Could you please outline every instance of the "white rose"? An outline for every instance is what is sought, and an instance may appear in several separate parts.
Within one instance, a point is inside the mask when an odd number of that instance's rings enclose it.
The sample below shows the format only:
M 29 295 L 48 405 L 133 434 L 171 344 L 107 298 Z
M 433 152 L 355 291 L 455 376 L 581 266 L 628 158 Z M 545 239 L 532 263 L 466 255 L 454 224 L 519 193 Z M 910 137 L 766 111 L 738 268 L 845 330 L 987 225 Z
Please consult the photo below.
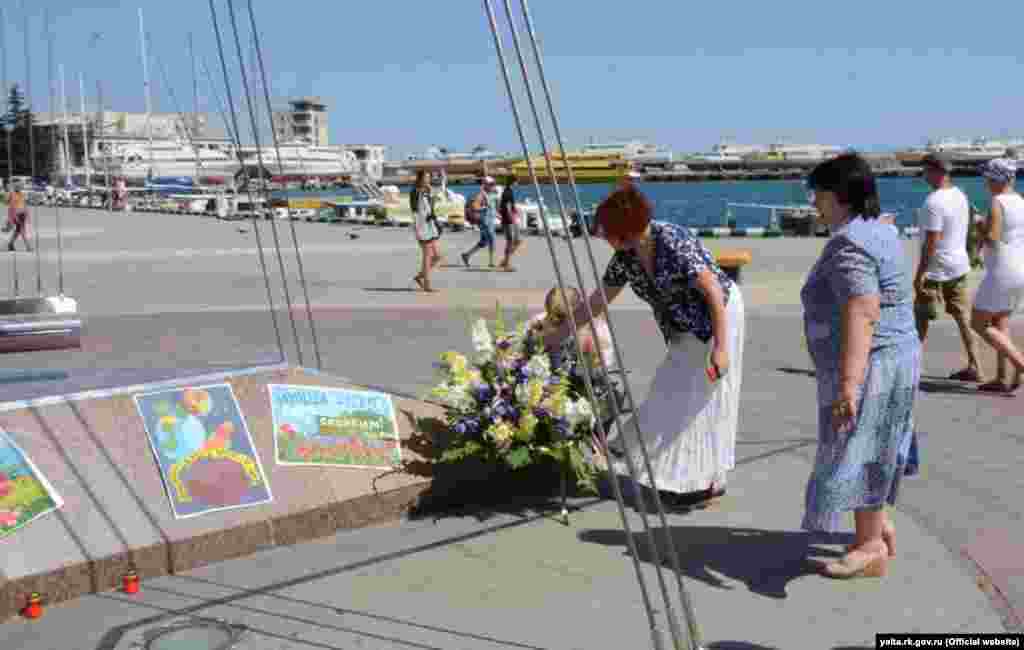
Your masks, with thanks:
M 490 332 L 484 319 L 479 319 L 474 325 L 472 329 L 472 338 L 475 351 L 480 355 L 486 355 L 493 354 L 494 350 L 494 343 Z
M 531 378 L 534 377 L 545 381 L 551 376 L 550 358 L 545 354 L 539 354 L 531 358 L 527 365 Z
M 593 412 L 588 401 L 584 399 L 567 402 L 565 416 L 569 422 L 571 428 L 575 429 L 579 425 L 585 423 L 592 426 L 595 419 Z

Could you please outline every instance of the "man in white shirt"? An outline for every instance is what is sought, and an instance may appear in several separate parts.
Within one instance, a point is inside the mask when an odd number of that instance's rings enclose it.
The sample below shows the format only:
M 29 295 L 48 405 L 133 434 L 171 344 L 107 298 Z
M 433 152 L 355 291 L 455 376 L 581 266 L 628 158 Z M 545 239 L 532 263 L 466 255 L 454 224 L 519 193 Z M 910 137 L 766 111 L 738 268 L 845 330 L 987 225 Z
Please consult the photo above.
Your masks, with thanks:
M 971 269 L 970 257 L 967 246 L 968 233 L 971 226 L 969 201 L 964 193 L 951 182 L 952 161 L 946 154 L 928 154 L 923 160 L 924 177 L 933 190 L 928 196 L 921 211 L 921 227 L 923 242 L 918 269 L 914 281 L 916 322 L 920 340 L 924 344 L 931 321 L 939 319 L 939 306 L 945 303 L 945 311 L 956 321 L 968 359 L 968 367 L 951 374 L 950 380 L 981 382 L 976 342 L 969 325 L 971 305 L 967 291 L 967 277 Z

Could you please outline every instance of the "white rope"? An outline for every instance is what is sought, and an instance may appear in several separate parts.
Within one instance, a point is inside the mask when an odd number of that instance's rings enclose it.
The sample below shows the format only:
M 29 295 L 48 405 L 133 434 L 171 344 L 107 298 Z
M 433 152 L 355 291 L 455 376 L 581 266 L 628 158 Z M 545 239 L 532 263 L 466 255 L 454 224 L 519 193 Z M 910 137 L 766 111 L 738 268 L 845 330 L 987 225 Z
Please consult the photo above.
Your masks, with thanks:
M 219 58 L 223 72 L 227 101 L 228 113 L 231 119 L 234 138 L 235 152 L 246 180 L 246 190 L 250 204 L 253 208 L 253 225 L 259 256 L 260 266 L 264 279 L 267 293 L 269 309 L 282 362 L 286 360 L 283 340 L 277 320 L 276 312 L 259 229 L 259 217 L 253 197 L 249 180 L 249 175 L 242 156 L 241 147 L 241 133 L 238 126 L 237 115 L 235 111 L 230 79 L 228 72 L 215 6 L 213 0 L 209 0 L 213 26 L 217 42 Z
M 577 213 L 583 222 L 583 210 L 571 165 L 566 157 L 566 149 L 552 99 L 532 18 L 529 11 L 528 0 L 520 0 L 524 20 L 528 32 L 557 143 L 573 194 Z M 684 586 L 679 556 L 668 525 L 667 519 L 659 493 L 654 488 L 653 496 L 665 537 L 668 555 L 675 575 L 680 599 L 686 619 L 691 645 L 697 649 L 703 644 L 691 599 Z M 596 289 L 599 293 L 607 319 L 613 348 L 619 368 L 626 368 L 609 311 L 607 298 L 592 247 L 588 227 L 582 227 L 584 244 L 594 275 Z M 633 418 L 636 437 L 648 476 L 654 476 L 649 454 L 640 432 L 638 418 Z M 554 186 L 563 224 L 567 229 L 567 218 L 556 175 L 550 170 L 551 162 L 545 149 L 545 155 Z M 623 373 L 623 385 L 630 410 L 635 412 L 636 408 L 628 375 Z M 626 442 L 619 416 L 617 400 L 613 400 L 613 410 L 620 437 Z M 626 462 L 632 477 L 637 478 L 631 455 L 627 447 Z M 540 119 L 532 100 L 532 91 L 527 84 L 527 88 L 539 129 Z M 578 268 L 571 238 L 569 246 L 574 266 Z M 593 315 L 587 302 L 587 310 L 593 330 Z M 510 22 L 512 22 L 510 0 L 506 0 Z M 604 372 L 608 371 L 602 356 L 601 362 Z M 670 622 L 675 624 L 669 607 Z M 647 521 L 645 511 L 643 519 L 646 527 Z
M 284 165 L 279 144 L 277 132 L 273 124 L 273 114 L 267 81 L 266 71 L 254 15 L 252 0 L 248 0 L 248 8 L 251 27 L 255 43 L 255 49 L 259 65 L 259 69 L 267 110 L 268 117 L 271 121 L 271 131 L 278 160 L 280 173 L 284 177 Z M 307 317 L 309 322 L 318 370 L 322 370 L 322 362 L 304 269 L 295 226 L 290 205 L 287 209 L 288 220 L 290 225 L 301 284 L 306 304 Z M 301 163 L 305 171 L 305 162 L 300 155 Z
M 48 55 L 49 101 L 51 116 L 56 115 L 55 104 L 56 91 L 55 87 L 53 50 L 54 46 L 54 34 L 52 28 L 52 16 L 47 10 L 46 17 Z M 62 242 L 62 223 L 60 202 L 54 197 L 54 206 L 57 238 L 58 260 L 58 295 L 64 298 L 64 284 Z M 51 127 L 51 151 L 56 151 L 56 130 Z M 67 157 L 70 161 L 70 151 Z M 68 172 L 70 173 L 70 164 Z
M 617 479 L 612 475 L 611 485 L 619 510 L 648 618 L 654 648 L 660 648 L 663 644 L 662 636 L 639 561 L 639 556 L 626 513 L 624 500 Z M 542 201 L 539 183 L 523 130 L 522 123 L 508 74 L 497 26 L 489 0 L 484 1 L 485 6 L 501 68 L 527 165 L 536 193 L 539 206 Z M 550 174 L 557 187 L 557 182 L 547 150 L 543 129 L 534 101 L 527 68 L 521 50 L 509 0 L 505 0 L 505 8 L 528 96 L 534 115 L 544 154 Z M 642 495 L 638 491 L 637 498 L 647 534 L 648 544 L 656 561 L 658 580 L 669 618 L 670 627 L 675 647 L 682 648 L 680 633 L 671 612 L 671 601 L 661 572 L 662 568 L 657 546 L 646 518 L 646 510 Z M 560 291 L 565 299 L 565 286 L 547 220 L 542 213 L 540 219 L 551 256 Z M 591 401 L 596 404 L 589 367 L 581 363 L 584 368 L 584 382 Z M 603 422 L 599 418 L 596 423 L 600 442 L 607 458 L 607 445 Z M 569 247 L 577 277 L 582 286 L 583 282 L 570 237 Z M 593 334 L 597 338 L 596 328 L 589 303 L 585 302 Z M 577 331 L 574 312 L 570 309 L 568 315 L 571 331 Z M 579 361 L 584 359 L 578 337 L 573 337 Z M 569 232 L 564 206 L 560 206 L 563 228 Z M 637 476 L 633 463 L 626 461 L 631 475 L 636 482 Z M 611 400 L 614 413 L 618 417 L 618 406 L 614 396 Z M 600 362 L 605 373 L 607 368 L 602 357 Z M 658 500 L 659 511 L 662 506 Z
M 226 0 L 240 66 L 240 73 L 257 153 L 257 158 L 261 180 L 259 189 L 263 196 L 268 210 L 270 209 L 270 198 L 268 184 L 263 177 L 264 167 L 260 137 L 247 73 L 239 35 L 233 0 Z M 276 220 L 271 218 L 271 229 L 283 287 L 288 314 L 292 329 L 298 356 L 298 366 L 304 365 L 302 347 L 293 311 L 287 274 L 284 266 Z
M 0 54 L 2 58 L 3 90 L 7 116 L 11 114 L 10 95 L 12 88 L 8 86 L 7 37 L 7 25 L 6 10 L 0 6 L 0 20 L 2 31 L 2 42 L 0 42 Z M 10 202 L 10 193 L 12 192 L 11 181 L 13 173 L 12 137 L 15 124 L 4 124 L 4 131 L 7 153 L 7 176 L 5 188 Z M 12 270 L 13 295 L 16 299 L 20 294 L 17 261 L 17 254 L 11 254 Z
M 32 109 L 31 79 L 32 75 L 29 30 L 29 16 L 25 1 L 21 3 L 24 16 L 24 31 L 26 74 L 26 101 L 27 109 L 30 116 Z M 39 247 L 39 229 L 32 218 L 34 210 L 30 210 L 26 195 L 26 224 L 33 223 L 35 244 L 37 280 L 37 295 L 43 298 L 43 289 L 41 267 L 41 259 Z M 30 156 L 31 182 L 34 183 L 37 175 L 35 141 L 34 134 L 35 130 L 30 123 L 28 130 Z

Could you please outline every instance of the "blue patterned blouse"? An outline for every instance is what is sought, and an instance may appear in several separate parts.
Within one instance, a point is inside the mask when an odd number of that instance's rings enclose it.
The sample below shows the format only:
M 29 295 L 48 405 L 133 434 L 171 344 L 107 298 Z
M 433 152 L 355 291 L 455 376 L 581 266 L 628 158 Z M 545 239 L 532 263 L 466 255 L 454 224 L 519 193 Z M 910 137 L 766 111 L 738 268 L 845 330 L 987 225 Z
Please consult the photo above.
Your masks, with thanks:
M 912 291 L 905 248 L 895 227 L 878 221 L 854 218 L 848 225 L 834 234 L 810 272 L 800 295 L 805 312 L 805 333 L 809 348 L 817 366 L 822 369 L 836 369 L 839 365 L 842 325 L 841 320 L 842 306 L 853 297 L 864 295 L 880 296 L 881 317 L 875 328 L 871 347 L 872 351 L 899 345 L 915 345 L 918 341 L 913 311 Z
M 718 266 L 712 254 L 686 227 L 653 220 L 650 225 L 654 248 L 654 278 L 653 282 L 635 253 L 631 251 L 616 251 L 605 272 L 603 280 L 605 285 L 611 287 L 623 287 L 629 284 L 638 297 L 650 304 L 664 338 L 668 342 L 687 332 L 691 333 L 704 343 L 708 342 L 713 334 L 710 308 L 703 293 L 696 284 L 697 277 L 705 269 L 710 270 L 719 280 L 727 304 L 733 282 Z

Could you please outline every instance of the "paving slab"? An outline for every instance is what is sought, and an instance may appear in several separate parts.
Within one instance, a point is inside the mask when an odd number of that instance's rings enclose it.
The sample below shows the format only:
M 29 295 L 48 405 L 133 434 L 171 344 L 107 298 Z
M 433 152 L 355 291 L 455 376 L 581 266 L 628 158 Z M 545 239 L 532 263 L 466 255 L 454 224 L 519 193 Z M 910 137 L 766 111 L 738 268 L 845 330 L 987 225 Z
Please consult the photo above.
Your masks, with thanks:
M 274 383 L 352 388 L 357 386 L 326 374 L 290 368 L 225 378 L 237 400 L 274 497 L 270 503 L 175 520 L 132 395 L 141 391 L 6 410 L 0 414 L 0 424 L 13 435 L 66 501 L 63 507 L 4 540 L 0 566 L 4 581 L 0 599 L 0 620 L 18 614 L 28 593 L 39 592 L 51 603 L 116 587 L 129 567 L 144 577 L 174 573 L 279 545 L 293 544 L 333 533 L 340 528 L 354 528 L 392 519 L 409 509 L 429 483 L 429 475 L 367 469 L 278 466 L 274 459 L 274 436 L 267 384 Z M 438 415 L 439 408 L 398 396 L 394 400 L 405 459 L 414 461 L 421 457 L 407 446 L 421 418 Z M 198 385 L 195 381 L 181 377 L 179 386 Z
M 488 648 L 572 649 L 650 647 L 650 634 L 619 514 L 613 501 L 579 502 L 567 528 L 550 514 L 492 514 L 484 519 L 453 516 L 360 530 L 144 582 L 138 596 L 111 593 L 84 597 L 73 605 L 50 608 L 42 622 L 17 622 L 0 629 L 23 649 L 58 647 L 75 637 L 83 649 L 126 649 L 149 633 L 188 619 L 221 620 L 246 632 L 237 650 L 285 650 L 315 648 L 436 648 L 446 650 Z M 706 648 L 873 648 L 875 632 L 999 632 L 1003 624 L 969 574 L 949 562 L 946 549 L 908 516 L 893 512 L 902 550 L 885 579 L 841 582 L 819 577 L 805 559 L 836 557 L 848 536 L 815 537 L 799 531 L 800 495 L 811 465 L 793 453 L 745 463 L 730 484 L 729 494 L 713 509 L 667 515 Z M 658 624 L 666 630 L 656 573 L 638 514 L 630 507 L 628 519 L 640 549 L 641 568 L 659 610 Z M 666 570 L 676 615 L 681 615 L 672 574 Z M 88 620 L 105 622 L 72 637 Z M 661 545 L 664 530 L 653 518 L 650 522 Z

